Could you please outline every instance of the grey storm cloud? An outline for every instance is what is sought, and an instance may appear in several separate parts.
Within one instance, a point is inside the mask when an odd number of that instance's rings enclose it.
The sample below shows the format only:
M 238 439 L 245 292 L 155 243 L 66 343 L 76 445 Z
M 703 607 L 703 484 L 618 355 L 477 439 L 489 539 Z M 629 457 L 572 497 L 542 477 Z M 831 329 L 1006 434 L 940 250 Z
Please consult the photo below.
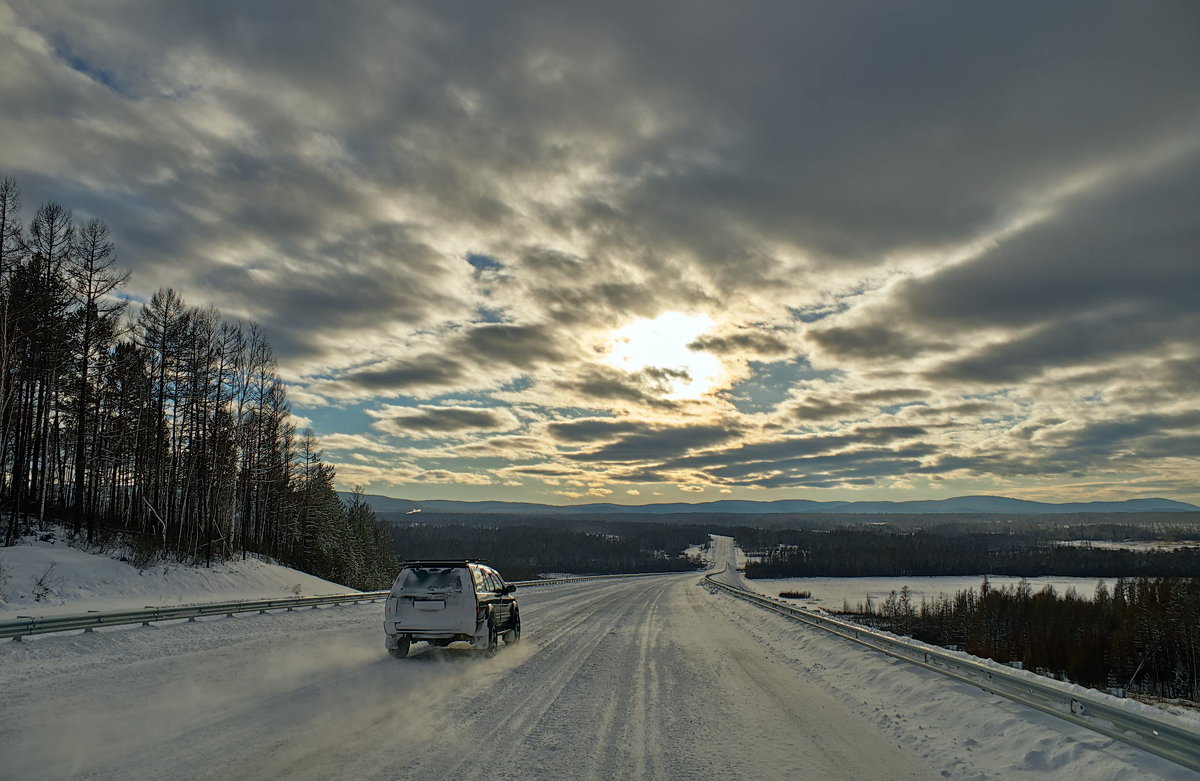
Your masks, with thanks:
M 975 419 L 983 416 L 1003 414 L 1007 411 L 1004 406 L 993 402 L 983 401 L 972 401 L 963 403 L 941 404 L 937 406 L 915 406 L 909 410 L 909 414 L 922 418 L 934 418 L 957 417 L 965 419 Z
M 677 456 L 656 452 L 639 454 L 639 461 L 658 459 L 656 463 L 623 472 L 620 478 L 633 482 L 658 482 L 682 471 L 702 474 L 707 478 L 723 485 L 768 485 L 772 487 L 815 487 L 853 481 L 860 485 L 871 484 L 884 477 L 919 471 L 927 458 L 937 453 L 937 446 L 917 440 L 927 433 L 925 428 L 910 426 L 864 426 L 845 434 L 792 437 L 722 448 L 714 447 L 697 454 L 685 455 L 686 448 L 676 448 Z M 609 449 L 601 448 L 593 454 L 586 454 L 577 460 L 597 460 L 595 456 L 611 456 Z M 606 461 L 632 461 L 616 457 L 604 457 Z
M 568 443 L 585 443 L 611 439 L 635 432 L 645 432 L 647 425 L 633 420 L 601 419 L 585 419 L 547 424 L 547 430 L 556 441 Z
M 884 387 L 866 391 L 860 391 L 853 393 L 852 397 L 855 401 L 867 403 L 891 404 L 918 401 L 927 397 L 929 392 L 921 389 L 913 388 L 888 388 Z
M 835 356 L 846 358 L 867 359 L 889 358 L 902 360 L 912 358 L 931 350 L 945 351 L 952 349 L 953 344 L 943 339 L 921 337 L 906 331 L 903 321 L 883 324 L 875 323 L 853 326 L 834 326 L 810 330 L 805 338 Z
M 1116 359 L 1185 350 L 1198 357 L 1195 335 L 1200 329 L 1194 291 L 1200 288 L 1200 263 L 1195 262 L 1200 232 L 1191 204 L 1200 202 L 1200 147 L 1139 177 L 1117 190 L 1074 198 L 1056 215 L 970 260 L 898 286 L 885 303 L 856 325 L 813 329 L 806 337 L 834 355 L 856 359 L 910 359 L 926 353 L 947 351 L 956 345 L 944 336 L 954 332 L 965 346 L 968 334 L 1001 332 L 1005 338 L 968 349 L 965 354 L 942 361 L 928 371 L 928 379 L 1014 384 L 1064 366 L 1097 366 Z
M 726 484 L 743 485 L 762 485 L 768 487 L 816 487 L 846 483 L 863 485 L 872 483 L 881 478 L 914 472 L 921 468 L 923 460 L 935 450 L 930 446 L 915 446 L 898 450 L 875 448 L 856 450 L 831 455 L 792 459 L 770 464 L 738 464 L 706 470 L 710 476 Z
M 421 354 L 415 357 L 382 363 L 351 371 L 338 380 L 342 383 L 383 394 L 420 391 L 430 388 L 450 388 L 460 384 L 468 384 L 482 371 L 499 370 L 501 374 L 524 371 L 561 357 L 562 352 L 545 328 L 539 326 L 483 325 L 469 328 L 448 337 L 445 352 Z
M 468 359 L 507 364 L 517 368 L 531 368 L 537 363 L 560 360 L 563 356 L 563 351 L 550 331 L 541 326 L 523 325 L 487 325 L 472 328 L 463 335 L 459 344 Z
M 801 399 L 791 407 L 791 416 L 800 421 L 815 421 L 833 419 L 850 419 L 869 416 L 875 412 L 874 406 L 864 405 L 854 401 L 836 401 L 808 396 Z
M 360 228 L 353 216 L 379 189 L 420 194 L 424 214 L 487 226 L 509 215 L 503 178 L 538 171 L 552 176 L 605 150 L 615 185 L 567 202 L 544 203 L 543 220 L 584 226 L 595 248 L 628 243 L 691 252 L 721 282 L 778 281 L 783 269 L 771 254 L 751 246 L 764 240 L 805 249 L 815 257 L 863 264 L 901 248 L 927 248 L 969 235 L 1003 217 L 1007 204 L 1029 190 L 1121 150 L 1162 141 L 1165 133 L 1195 119 L 1196 11 L 1187 4 L 1029 3 L 982 8 L 927 4 L 788 4 L 763 15 L 716 4 L 638 6 L 536 3 L 519 11 L 410 3 L 334 10 L 317 3 L 210 4 L 186 10 L 130 1 L 86 16 L 54 3 L 14 3 L 18 19 L 70 45 L 73 55 L 119 80 L 140 102 L 157 101 L 172 123 L 171 105 L 198 94 L 218 102 L 245 126 L 229 139 L 194 129 L 182 139 L 141 127 L 123 95 L 90 99 L 93 109 L 141 132 L 104 137 L 103 142 L 141 163 L 118 166 L 122 180 L 139 167 L 149 181 L 162 166 L 229 227 L 283 241 L 307 229 Z M 205 235 L 194 218 L 180 221 L 196 243 L 184 254 L 200 259 Z M 202 67 L 219 62 L 226 78 L 204 81 Z M 1114 88 L 1153 77 L 1153 91 Z M 661 129 L 638 134 L 639 121 Z
M 1068 474 L 1141 460 L 1148 472 L 1186 454 L 1195 431 L 1158 418 L 1194 398 L 1198 372 L 1200 203 L 1200 6 L 1189 2 L 828 3 L 809 0 L 751 7 L 718 2 L 461 4 L 424 2 L 330 4 L 308 0 L 174 4 L 136 0 L 87 5 L 53 0 L 0 0 L 0 173 L 16 176 L 28 205 L 51 199 L 110 222 L 135 300 L 163 287 L 266 328 L 286 377 L 311 399 L 399 400 L 375 421 L 397 435 L 464 437 L 477 430 L 549 435 L 567 473 L 618 463 L 631 483 L 688 471 L 734 486 L 826 488 L 954 473 L 993 476 Z M 725 319 L 690 347 L 722 361 L 730 377 L 703 415 L 668 392 L 678 365 L 628 372 L 602 364 L 604 333 L 673 310 Z M 798 378 L 770 375 L 759 363 L 802 362 L 813 370 Z M 1117 429 L 1133 422 L 1139 457 L 1120 450 Z M 1006 416 L 1013 432 L 983 446 Z M 435 473 L 438 480 L 471 471 L 463 464 Z M 1004 403 L 977 396 L 1010 391 Z M 753 414 L 732 403 L 752 397 Z
M 625 434 L 615 441 L 601 446 L 593 450 L 566 454 L 571 460 L 579 462 L 628 462 L 654 460 L 677 457 L 692 449 L 705 448 L 734 438 L 739 432 L 736 428 L 723 425 L 704 425 L 673 427 L 646 425 L 643 430 Z
M 1010 340 L 982 348 L 967 356 L 942 363 L 927 374 L 934 380 L 957 380 L 999 384 L 1016 384 L 1049 370 L 1067 366 L 1099 363 L 1132 353 L 1143 354 L 1174 343 L 1190 344 L 1192 340 L 1188 333 L 1200 333 L 1200 316 L 1181 313 L 1172 320 L 1148 322 L 1147 317 L 1099 313 L 1059 321 L 1036 328 L 1032 333 L 1013 336 Z
M 1160 4 L 1150 8 L 1105 4 L 1005 5 L 986 8 L 933 4 L 829 4 L 793 3 L 767 21 L 740 8 L 711 5 L 688 14 L 691 31 L 723 42 L 720 57 L 707 47 L 673 50 L 662 28 L 677 21 L 664 6 L 639 13 L 638 31 L 622 31 L 644 45 L 636 68 L 650 84 L 690 74 L 676 103 L 709 114 L 726 129 L 712 163 L 655 173 L 631 197 L 651 218 L 642 222 L 658 241 L 689 244 L 709 263 L 722 265 L 722 279 L 770 275 L 770 268 L 747 269 L 723 262 L 745 233 L 808 248 L 820 259 L 871 263 L 882 253 L 905 247 L 923 249 L 966 236 L 1000 220 L 1013 198 L 1128 147 L 1157 143 L 1181 126 L 1145 121 L 1147 116 L 1194 122 L 1196 103 L 1190 81 L 1200 58 L 1194 45 L 1196 10 L 1184 4 Z M 1152 74 L 1156 88 L 1141 93 L 1113 87 Z M 1132 45 L 1138 57 L 1112 57 L 1114 47 L 1128 52 Z M 1080 34 L 1080 19 L 1087 19 L 1088 34 Z
M 426 405 L 415 409 L 391 407 L 381 411 L 367 412 L 377 419 L 376 427 L 396 436 L 456 435 L 466 432 L 508 430 L 518 426 L 515 418 L 508 410 L 454 406 L 432 406 Z
M 839 484 L 868 485 L 900 473 L 907 474 L 921 471 L 925 460 L 936 452 L 936 446 L 918 443 L 900 447 L 830 447 L 827 453 L 820 455 L 800 455 L 806 451 L 819 452 L 834 444 L 846 444 L 845 440 L 835 443 L 828 439 L 816 438 L 802 447 L 788 446 L 789 457 L 781 455 L 767 459 L 753 458 L 745 459 L 746 454 L 734 450 L 709 454 L 704 457 L 679 459 L 625 474 L 624 479 L 641 482 L 655 482 L 684 466 L 699 469 L 707 478 L 724 485 L 782 487 L 825 487 Z
M 927 432 L 924 428 L 912 426 L 865 426 L 842 433 L 791 437 L 751 443 L 673 459 L 661 465 L 669 469 L 687 468 L 700 469 L 725 466 L 731 464 L 763 464 L 788 461 L 793 459 L 842 452 L 864 444 L 887 444 L 921 436 Z
M 576 477 L 583 473 L 578 469 L 566 467 L 562 467 L 542 465 L 518 465 L 507 469 L 506 471 L 513 474 L 526 476 L 545 477 L 554 479 L 560 478 Z
M 905 388 L 880 388 L 869 391 L 861 391 L 829 397 L 814 393 L 806 393 L 797 397 L 795 401 L 785 406 L 784 411 L 792 420 L 802 423 L 809 423 L 831 420 L 860 420 L 873 417 L 880 412 L 881 405 L 911 404 L 927 397 L 929 392 Z
M 774 334 L 755 330 L 744 330 L 739 332 L 722 336 L 703 336 L 687 346 L 691 349 L 750 358 L 769 358 L 782 355 L 791 354 L 795 350 L 788 343 Z
M 532 302 L 551 319 L 566 327 L 587 323 L 599 318 L 613 320 L 623 316 L 649 317 L 656 313 L 660 305 L 655 292 L 676 288 L 674 295 L 682 300 L 699 298 L 677 279 L 664 280 L 662 287 L 652 284 L 634 284 L 618 281 L 591 281 L 591 277 L 606 274 L 622 276 L 630 272 L 616 266 L 599 268 L 586 265 L 571 269 L 571 273 L 560 276 L 546 275 L 538 265 L 523 265 L 522 270 L 530 280 L 528 294 Z M 654 268 L 651 273 L 656 277 L 662 274 L 662 269 Z
M 1091 451 L 1099 450 L 1109 454 L 1117 449 L 1138 449 L 1140 443 L 1146 438 L 1165 439 L 1172 436 L 1192 434 L 1182 440 L 1190 439 L 1193 446 L 1196 433 L 1200 433 L 1200 411 L 1191 410 L 1184 412 L 1167 414 L 1159 413 L 1142 414 L 1127 420 L 1094 422 L 1074 430 L 1066 430 L 1052 436 L 1062 440 L 1063 449 Z M 1189 455 L 1200 455 L 1194 449 Z
M 1140 414 L 1124 420 L 1094 421 L 1078 426 L 1059 419 L 1051 419 L 1015 433 L 1017 441 L 1005 442 L 1003 438 L 995 438 L 985 447 L 970 453 L 934 455 L 915 472 L 944 474 L 958 469 L 974 474 L 1019 477 L 1041 474 L 1070 474 L 1079 475 L 1132 468 L 1161 459 L 1181 459 L 1193 464 L 1200 458 L 1200 413 L 1191 410 L 1183 412 Z M 1183 482 L 1194 480 L 1194 469 L 1185 468 Z
M 358 370 L 342 378 L 341 381 L 367 390 L 382 393 L 390 393 L 410 388 L 431 386 L 444 387 L 452 386 L 465 378 L 466 370 L 461 362 L 441 355 L 425 354 L 412 359 L 399 361 L 387 366 Z

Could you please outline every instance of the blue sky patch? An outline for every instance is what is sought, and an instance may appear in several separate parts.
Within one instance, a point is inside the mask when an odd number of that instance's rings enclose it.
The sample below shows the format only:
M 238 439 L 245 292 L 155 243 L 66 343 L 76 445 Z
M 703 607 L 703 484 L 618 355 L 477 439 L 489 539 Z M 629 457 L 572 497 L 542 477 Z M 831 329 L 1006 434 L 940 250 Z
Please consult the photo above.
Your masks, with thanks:
M 466 260 L 473 267 L 479 272 L 492 271 L 497 271 L 503 268 L 503 264 L 494 258 L 486 255 L 478 254 L 468 254 Z
M 55 55 L 71 68 L 123 97 L 133 100 L 137 98 L 117 76 L 114 72 L 103 68 L 74 53 L 71 49 L 70 44 L 64 39 L 60 38 L 55 41 L 54 48 Z
M 751 374 L 748 378 L 732 386 L 725 395 L 740 413 L 750 414 L 770 411 L 787 398 L 791 390 L 797 383 L 807 380 L 829 380 L 841 374 L 836 370 L 816 370 L 807 359 L 801 358 L 796 360 L 773 362 L 750 362 Z

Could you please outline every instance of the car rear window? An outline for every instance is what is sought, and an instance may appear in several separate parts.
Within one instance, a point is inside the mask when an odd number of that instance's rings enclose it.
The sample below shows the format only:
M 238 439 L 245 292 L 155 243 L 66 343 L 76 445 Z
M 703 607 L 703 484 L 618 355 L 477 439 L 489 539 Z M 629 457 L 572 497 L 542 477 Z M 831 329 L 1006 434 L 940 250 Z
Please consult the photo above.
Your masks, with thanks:
M 413 568 L 405 571 L 400 579 L 400 593 L 439 593 L 462 592 L 463 586 L 462 575 L 464 571 L 460 568 Z

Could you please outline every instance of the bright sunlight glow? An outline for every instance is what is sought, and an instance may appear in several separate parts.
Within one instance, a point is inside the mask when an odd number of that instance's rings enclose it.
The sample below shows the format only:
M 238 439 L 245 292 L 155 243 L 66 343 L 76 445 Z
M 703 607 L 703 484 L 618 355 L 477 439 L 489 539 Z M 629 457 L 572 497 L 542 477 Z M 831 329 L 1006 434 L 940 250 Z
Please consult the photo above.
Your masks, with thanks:
M 715 326 L 715 321 L 707 315 L 691 315 L 678 312 L 667 312 L 654 319 L 640 319 L 611 333 L 606 363 L 632 373 L 645 371 L 654 374 L 654 379 L 663 387 L 663 397 L 670 399 L 687 399 L 698 398 L 717 387 L 725 378 L 726 372 L 722 362 L 712 354 L 691 349 L 687 346 L 701 335 Z

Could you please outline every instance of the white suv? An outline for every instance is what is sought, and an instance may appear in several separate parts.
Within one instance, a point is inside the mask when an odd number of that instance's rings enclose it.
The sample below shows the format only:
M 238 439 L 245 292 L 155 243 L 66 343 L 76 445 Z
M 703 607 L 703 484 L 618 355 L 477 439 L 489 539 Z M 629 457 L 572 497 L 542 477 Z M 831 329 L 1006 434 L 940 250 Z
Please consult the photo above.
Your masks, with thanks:
M 496 570 L 473 560 L 407 561 L 395 581 L 385 605 L 385 645 L 390 654 L 397 658 L 406 658 L 412 642 L 423 640 L 442 647 L 454 642 L 467 642 L 490 655 L 495 654 L 501 635 L 508 646 L 519 641 L 521 633 L 520 615 L 514 594 L 516 586 L 505 581 Z

